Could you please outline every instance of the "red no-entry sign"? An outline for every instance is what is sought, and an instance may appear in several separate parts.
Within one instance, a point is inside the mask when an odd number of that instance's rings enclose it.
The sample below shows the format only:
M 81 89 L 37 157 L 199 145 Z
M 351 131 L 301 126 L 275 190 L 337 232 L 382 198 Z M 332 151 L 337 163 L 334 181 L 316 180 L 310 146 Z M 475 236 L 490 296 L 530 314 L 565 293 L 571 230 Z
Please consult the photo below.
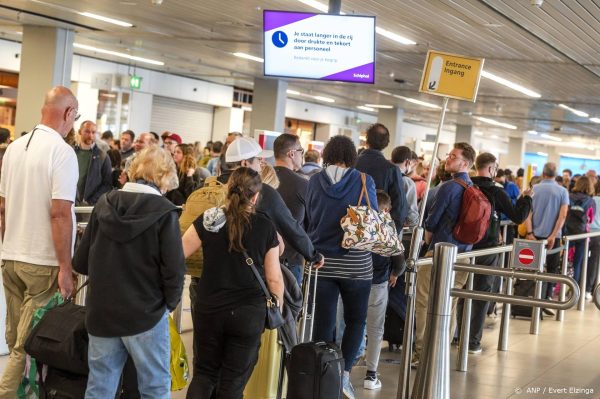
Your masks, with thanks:
M 520 262 L 525 265 L 529 265 L 533 262 L 535 258 L 534 253 L 531 249 L 527 248 L 524 248 L 519 251 L 518 256 L 519 262 Z

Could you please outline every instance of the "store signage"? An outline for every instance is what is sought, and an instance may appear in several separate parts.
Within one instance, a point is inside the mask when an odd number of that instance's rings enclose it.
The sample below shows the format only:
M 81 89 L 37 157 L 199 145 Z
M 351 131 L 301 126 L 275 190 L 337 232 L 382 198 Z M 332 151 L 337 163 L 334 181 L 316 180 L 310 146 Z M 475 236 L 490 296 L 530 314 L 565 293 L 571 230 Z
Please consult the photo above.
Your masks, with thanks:
M 420 85 L 420 91 L 426 93 L 475 102 L 484 61 L 482 58 L 474 58 L 429 50 L 427 54 L 427 57 Z

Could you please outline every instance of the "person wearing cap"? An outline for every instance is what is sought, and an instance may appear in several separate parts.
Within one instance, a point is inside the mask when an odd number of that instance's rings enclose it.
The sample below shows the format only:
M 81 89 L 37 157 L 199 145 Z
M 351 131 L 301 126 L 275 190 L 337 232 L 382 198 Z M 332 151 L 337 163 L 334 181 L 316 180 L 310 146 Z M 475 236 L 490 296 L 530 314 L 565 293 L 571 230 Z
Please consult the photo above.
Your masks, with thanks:
M 323 263 L 323 256 L 316 251 L 310 239 L 302 227 L 292 215 L 279 193 L 269 185 L 263 184 L 257 204 L 257 211 L 261 212 L 269 217 L 284 240 L 307 261 L 315 264 L 315 267 L 321 267 Z M 262 168 L 261 163 L 263 159 L 272 157 L 274 153 L 270 150 L 263 150 L 253 138 L 239 137 L 228 146 L 225 155 L 225 167 L 217 180 L 225 184 L 234 170 L 240 167 L 248 167 L 260 173 Z
M 173 155 L 174 155 L 176 146 L 182 144 L 182 140 L 180 136 L 179 135 L 175 133 L 171 133 L 171 134 L 167 136 L 163 139 L 164 147 L 166 149 Z

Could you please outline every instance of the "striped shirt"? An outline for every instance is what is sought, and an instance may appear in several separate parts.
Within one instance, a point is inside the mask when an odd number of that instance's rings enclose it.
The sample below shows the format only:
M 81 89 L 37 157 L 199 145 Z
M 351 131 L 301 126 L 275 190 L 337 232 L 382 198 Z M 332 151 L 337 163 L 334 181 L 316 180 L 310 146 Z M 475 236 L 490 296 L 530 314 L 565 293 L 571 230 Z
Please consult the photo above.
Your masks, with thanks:
M 325 257 L 325 262 L 323 268 L 319 270 L 319 276 L 326 278 L 356 279 L 361 280 L 372 280 L 373 276 L 372 258 L 370 252 L 350 249 L 348 253 L 339 257 Z

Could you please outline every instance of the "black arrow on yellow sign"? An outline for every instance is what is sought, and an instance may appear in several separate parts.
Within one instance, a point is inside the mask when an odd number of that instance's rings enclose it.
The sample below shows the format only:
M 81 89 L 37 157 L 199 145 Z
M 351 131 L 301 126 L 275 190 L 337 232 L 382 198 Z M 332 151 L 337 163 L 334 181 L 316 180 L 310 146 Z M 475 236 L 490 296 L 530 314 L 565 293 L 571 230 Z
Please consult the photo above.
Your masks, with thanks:
M 432 82 L 430 82 L 428 88 L 430 90 L 435 90 L 436 88 L 436 83 L 438 82 L 434 81 Z

